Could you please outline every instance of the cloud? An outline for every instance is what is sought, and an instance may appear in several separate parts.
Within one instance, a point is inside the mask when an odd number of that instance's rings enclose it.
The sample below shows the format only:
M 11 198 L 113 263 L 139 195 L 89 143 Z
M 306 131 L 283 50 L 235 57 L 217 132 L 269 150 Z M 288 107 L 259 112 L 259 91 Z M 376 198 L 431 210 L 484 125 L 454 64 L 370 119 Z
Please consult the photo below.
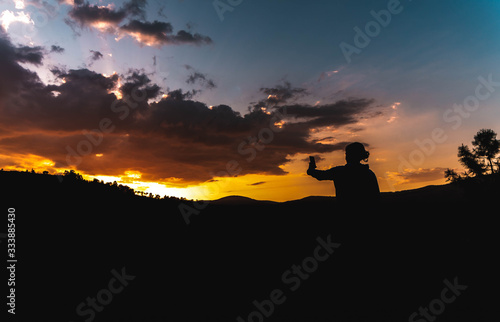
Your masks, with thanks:
M 52 45 L 51 48 L 50 52 L 58 53 L 62 53 L 66 50 L 65 49 L 57 45 Z
M 152 22 L 144 22 L 137 20 L 133 20 L 126 24 L 120 27 L 121 33 L 131 36 L 138 42 L 143 45 L 150 46 L 176 45 L 183 44 L 194 44 L 199 45 L 212 43 L 212 39 L 210 37 L 201 35 L 197 33 L 193 34 L 184 30 L 181 30 L 174 34 L 172 25 L 170 23 L 158 21 L 156 20 Z
M 90 50 L 91 56 L 89 57 L 91 61 L 90 67 L 93 63 L 94 62 L 103 58 L 103 54 L 101 52 L 93 50 Z
M 196 92 L 181 89 L 162 91 L 143 70 L 132 69 L 123 74 L 105 76 L 85 68 L 65 70 L 55 68 L 51 70 L 58 82 L 48 85 L 41 82 L 37 75 L 21 66 L 19 62 L 41 63 L 44 49 L 37 47 L 16 47 L 5 37 L 0 37 L 0 108 L 0 155 L 15 155 L 35 156 L 53 163 L 56 170 L 72 167 L 81 172 L 119 176 L 128 171 L 140 171 L 143 181 L 166 181 L 175 177 L 178 183 L 202 182 L 214 179 L 234 159 L 242 169 L 239 175 L 252 174 L 284 175 L 283 166 L 297 153 L 317 154 L 344 149 L 345 142 L 329 141 L 334 143 L 317 141 L 312 136 L 313 131 L 322 126 L 340 127 L 355 124 L 372 109 L 372 99 L 353 99 L 315 106 L 293 103 L 294 99 L 305 92 L 288 85 L 262 89 L 263 102 L 268 95 L 277 95 L 280 104 L 265 111 L 256 107 L 243 114 L 226 105 L 210 106 L 194 99 Z M 100 129 L 104 121 L 110 131 L 104 134 Z
M 15 13 L 9 10 L 4 10 L 0 15 L 0 24 L 6 32 L 9 28 L 10 24 L 15 23 L 13 22 L 18 22 L 26 24 L 33 24 L 34 26 L 34 22 L 31 18 L 29 14 L 22 11 L 18 12 Z
M 43 54 L 39 46 L 34 48 L 26 47 L 19 47 L 13 46 L 5 33 L 0 28 L 0 69 L 2 72 L 0 75 L 0 101 L 5 104 L 10 99 L 18 100 L 19 96 L 30 90 L 30 88 L 36 88 L 40 81 L 37 74 L 26 69 L 19 65 L 20 62 L 31 62 L 37 65 L 43 60 Z M 10 107 L 15 109 L 15 105 L 11 105 Z M 3 108 L 7 108 L 8 105 L 4 105 Z
M 193 84 L 197 83 L 202 86 L 208 89 L 213 89 L 217 87 L 215 83 L 212 79 L 209 79 L 207 75 L 200 72 L 194 70 L 194 68 L 189 65 L 185 65 L 186 70 L 193 70 L 193 71 L 188 77 L 186 81 L 187 84 Z
M 65 4 L 73 6 L 74 5 L 82 5 L 84 2 L 84 0 L 57 0 L 58 4 Z
M 366 99 L 354 99 L 342 100 L 332 103 L 312 106 L 307 104 L 302 104 L 286 105 L 278 108 L 278 111 L 282 111 L 285 109 L 296 119 L 301 119 L 305 120 L 301 124 L 307 125 L 310 128 L 346 125 L 356 123 L 360 114 L 365 112 L 367 108 L 374 103 L 374 99 Z
M 330 71 L 322 72 L 319 77 L 317 81 L 318 82 L 320 82 L 327 78 L 329 78 L 338 73 L 338 70 L 332 70 L 334 71 Z
M 393 182 L 397 185 L 412 183 L 428 182 L 444 178 L 444 173 L 446 168 L 437 167 L 435 168 L 428 168 L 410 169 L 406 169 L 402 172 L 386 172 L 387 178 Z
M 247 185 L 251 186 L 254 186 L 261 185 L 266 183 L 266 181 L 260 181 L 262 182 L 257 182 L 249 184 Z
M 121 8 L 115 9 L 113 4 L 105 6 L 91 5 L 87 2 L 76 5 L 68 12 L 68 18 L 64 21 L 79 35 L 79 29 L 88 28 L 93 28 L 103 32 L 117 35 L 116 40 L 119 40 L 125 36 L 129 36 L 135 39 L 140 45 L 161 47 L 159 46 L 172 45 L 193 44 L 198 45 L 211 44 L 212 40 L 210 37 L 184 30 L 180 30 L 175 33 L 173 27 L 170 23 L 156 20 L 152 22 L 145 21 L 145 12 L 146 0 L 132 0 L 125 2 Z
M 200 83 L 200 84 L 208 89 L 211 89 L 216 88 L 216 83 L 212 80 L 207 78 L 206 74 L 203 74 L 199 72 L 193 72 L 188 78 L 185 83 L 191 84 Z
M 284 85 L 278 85 L 272 88 L 261 88 L 260 91 L 268 95 L 265 101 L 267 106 L 271 105 L 273 106 L 284 103 L 292 99 L 296 99 L 297 98 L 308 94 L 306 90 L 302 88 L 293 88 L 289 82 L 285 82 Z
M 145 7 L 148 1 L 144 0 L 130 0 L 132 1 L 125 2 L 122 10 L 126 12 L 128 15 L 138 17 L 142 19 L 145 19 Z
M 113 33 L 117 25 L 123 21 L 128 13 L 124 10 L 114 11 L 112 5 L 104 6 L 90 5 L 88 2 L 81 5 L 76 5 L 70 10 L 68 14 L 72 22 L 75 22 L 81 28 L 88 27 L 92 27 L 104 32 L 108 32 Z
M 323 161 L 326 159 L 320 155 L 311 155 L 315 158 L 315 162 L 317 163 L 321 161 Z M 307 157 L 301 160 L 301 161 L 309 163 L 310 161 L 309 157 Z
M 40 65 L 42 64 L 43 56 L 43 48 L 38 46 L 35 47 L 23 46 L 21 47 L 14 48 L 15 55 L 16 61 L 26 63 L 30 63 L 36 65 Z
M 16 10 L 17 9 L 23 9 L 25 8 L 25 4 L 23 0 L 14 0 Z

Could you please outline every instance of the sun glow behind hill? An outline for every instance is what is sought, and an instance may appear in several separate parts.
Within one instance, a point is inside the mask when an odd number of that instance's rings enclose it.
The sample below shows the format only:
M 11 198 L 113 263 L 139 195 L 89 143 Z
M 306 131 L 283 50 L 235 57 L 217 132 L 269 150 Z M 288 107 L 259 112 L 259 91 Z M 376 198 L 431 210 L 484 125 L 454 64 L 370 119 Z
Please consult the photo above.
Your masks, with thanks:
M 281 168 L 289 174 L 283 175 L 251 174 L 242 176 L 230 177 L 216 177 L 205 182 L 182 182 L 177 178 L 168 178 L 158 181 L 144 180 L 142 172 L 135 170 L 130 170 L 118 175 L 94 174 L 70 168 L 58 168 L 53 160 L 32 154 L 27 157 L 23 155 L 8 156 L 0 155 L 0 162 L 11 161 L 9 165 L 3 166 L 3 170 L 28 171 L 32 170 L 38 173 L 46 171 L 51 174 L 63 174 L 65 170 L 74 170 L 82 175 L 85 180 L 91 181 L 96 179 L 105 183 L 117 183 L 131 187 L 135 191 L 162 197 L 167 196 L 197 200 L 214 200 L 233 195 L 238 195 L 260 200 L 270 200 L 280 202 L 299 199 L 312 195 L 321 196 L 331 196 L 335 195 L 334 187 L 331 181 L 319 182 L 305 174 L 307 163 L 303 160 L 307 155 L 298 155 L 286 165 Z M 390 181 L 404 183 L 404 189 L 413 189 L 423 186 L 423 182 L 405 182 L 409 179 L 397 177 L 397 173 L 389 176 Z M 331 156 L 332 160 L 328 163 L 319 161 L 319 168 L 326 169 L 332 166 L 343 162 L 343 153 L 338 152 Z M 378 178 L 382 191 L 393 191 L 386 184 L 386 178 L 378 176 Z M 429 180 L 424 184 L 444 184 L 444 179 L 435 180 L 431 174 Z M 422 170 L 413 170 L 408 176 L 421 174 Z M 375 168 L 378 161 L 374 160 Z

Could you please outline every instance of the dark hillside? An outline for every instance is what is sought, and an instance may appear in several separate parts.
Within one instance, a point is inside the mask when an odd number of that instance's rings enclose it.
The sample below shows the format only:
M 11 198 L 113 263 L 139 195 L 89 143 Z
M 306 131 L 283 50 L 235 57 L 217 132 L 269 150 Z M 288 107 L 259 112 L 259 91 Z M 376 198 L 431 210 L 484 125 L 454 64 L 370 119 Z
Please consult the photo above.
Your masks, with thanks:
M 427 187 L 419 190 L 385 194 L 380 205 L 353 205 L 348 208 L 340 208 L 333 198 L 313 197 L 283 203 L 261 202 L 232 197 L 214 202 L 190 217 L 191 223 L 187 226 L 177 206 L 192 203 L 176 199 L 156 199 L 137 196 L 123 188 L 78 180 L 58 180 L 56 176 L 13 172 L 0 172 L 0 182 L 8 191 L 2 195 L 2 208 L 14 207 L 16 214 L 16 251 L 19 259 L 17 272 L 18 284 L 16 289 L 20 320 L 26 321 L 34 311 L 38 321 L 236 321 L 239 316 L 245 321 L 259 321 L 261 314 L 264 321 L 408 321 L 412 313 L 440 298 L 447 281 L 468 287 L 446 305 L 441 314 L 431 314 L 438 321 L 491 321 L 496 307 L 494 281 L 498 271 L 496 256 L 498 243 L 495 213 L 497 199 L 469 195 L 458 185 Z M 99 311 L 84 303 L 98 295 L 106 302 L 104 293 L 113 277 L 112 270 L 123 272 L 135 277 Z M 330 255 L 324 247 L 319 253 L 325 261 L 313 260 L 316 248 L 326 243 L 340 243 Z M 493 194 L 498 188 L 495 182 L 480 184 Z M 271 298 L 279 299 L 280 304 L 268 305 Z M 253 313 L 260 304 L 264 313 Z M 6 254 L 6 244 L 4 239 L 0 245 Z

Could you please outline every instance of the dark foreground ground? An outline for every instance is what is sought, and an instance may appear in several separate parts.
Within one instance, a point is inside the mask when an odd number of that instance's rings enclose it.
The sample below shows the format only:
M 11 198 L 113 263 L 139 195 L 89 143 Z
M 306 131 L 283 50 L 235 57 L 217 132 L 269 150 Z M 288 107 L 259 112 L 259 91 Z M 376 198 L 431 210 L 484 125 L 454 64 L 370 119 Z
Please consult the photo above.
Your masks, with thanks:
M 179 200 L 160 200 L 130 196 L 81 182 L 57 181 L 55 176 L 0 173 L 1 195 L 2 215 L 0 233 L 7 232 L 8 207 L 15 208 L 15 252 L 17 260 L 15 274 L 16 320 L 21 321 L 303 321 L 311 322 L 330 321 L 493 321 L 498 319 L 498 200 L 500 195 L 497 184 L 484 184 L 471 187 L 432 187 L 416 191 L 384 195 L 383 203 L 377 208 L 361 203 L 349 211 L 341 208 L 330 198 L 314 198 L 279 204 L 230 199 L 213 203 L 191 217 L 188 226 L 178 209 Z M 2 315 L 7 311 L 6 298 L 9 294 L 9 272 L 2 268 Z M 0 235 L 1 260 L 7 265 L 7 237 Z M 1 321 L 14 320 L 9 313 Z

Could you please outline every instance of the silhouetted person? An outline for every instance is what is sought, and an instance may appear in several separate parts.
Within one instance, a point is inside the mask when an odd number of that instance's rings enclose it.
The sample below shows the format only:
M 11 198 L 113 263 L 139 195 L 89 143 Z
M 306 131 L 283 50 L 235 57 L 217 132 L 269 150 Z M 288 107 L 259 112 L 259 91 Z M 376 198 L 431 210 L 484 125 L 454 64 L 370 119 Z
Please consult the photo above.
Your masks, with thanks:
M 380 196 L 380 192 L 377 179 L 374 173 L 370 170 L 368 165 L 359 163 L 363 160 L 367 161 L 369 154 L 361 143 L 355 142 L 346 146 L 345 151 L 346 165 L 334 167 L 328 170 L 316 170 L 316 165 L 312 156 L 307 174 L 319 180 L 333 180 L 335 187 L 337 200 L 345 204 L 347 202 L 355 202 L 362 206 L 370 206 L 363 202 L 377 202 Z

